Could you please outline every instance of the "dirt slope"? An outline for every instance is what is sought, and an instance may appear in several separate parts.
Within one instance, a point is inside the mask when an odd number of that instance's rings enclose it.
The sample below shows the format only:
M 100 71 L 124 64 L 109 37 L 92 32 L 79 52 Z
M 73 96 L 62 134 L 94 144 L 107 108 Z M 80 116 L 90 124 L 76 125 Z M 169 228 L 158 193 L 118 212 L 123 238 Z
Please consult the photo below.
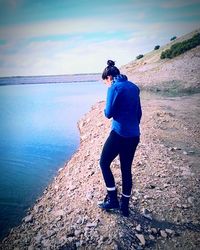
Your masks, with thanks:
M 154 249 L 171 250 L 175 249 L 186 250 L 195 250 L 200 249 L 200 173 L 199 169 L 200 155 L 200 94 L 189 95 L 181 97 L 169 97 L 142 92 L 141 96 L 143 115 L 141 125 L 141 141 L 135 156 L 132 170 L 134 187 L 130 205 L 131 209 L 131 214 L 129 218 L 123 218 L 118 212 L 112 213 L 107 213 L 100 210 L 97 205 L 98 201 L 105 197 L 105 188 L 99 167 L 99 159 L 103 144 L 110 131 L 110 121 L 105 118 L 103 112 L 105 103 L 101 102 L 93 106 L 90 112 L 86 114 L 79 123 L 81 142 L 79 150 L 75 153 L 69 162 L 60 170 L 52 183 L 47 187 L 42 196 L 28 212 L 21 225 L 11 230 L 10 234 L 0 244 L 1 250 L 12 249 L 18 250 L 25 249 L 31 250 L 44 249 L 78 249 L 129 250 Z M 184 77 L 184 89 L 188 86 L 198 89 L 197 68 L 192 73 L 190 65 L 200 65 L 196 61 L 199 55 L 199 47 L 172 60 L 161 62 L 158 57 L 158 52 L 153 52 L 140 61 L 131 63 L 123 67 L 124 71 L 128 72 L 129 76 L 142 87 L 149 89 L 161 88 L 166 83 L 167 88 L 172 81 L 178 81 L 183 90 L 183 84 L 181 72 L 183 67 L 190 82 L 186 82 Z M 119 161 L 117 158 L 112 165 L 120 197 L 121 183 Z M 169 73 L 164 78 L 167 69 Z M 178 71 L 174 70 L 175 64 Z
M 163 51 L 170 48 L 171 45 L 184 40 L 191 38 L 195 33 L 200 33 L 200 29 L 195 31 L 182 37 L 178 38 L 174 41 L 162 47 L 158 50 L 155 50 L 149 53 L 144 55 L 144 57 L 138 60 L 135 60 L 126 65 L 121 68 L 121 71 L 129 76 L 129 79 L 135 82 L 142 88 L 158 91 L 181 92 L 200 92 L 200 46 L 199 46 L 176 57 L 172 59 L 160 59 L 160 56 Z

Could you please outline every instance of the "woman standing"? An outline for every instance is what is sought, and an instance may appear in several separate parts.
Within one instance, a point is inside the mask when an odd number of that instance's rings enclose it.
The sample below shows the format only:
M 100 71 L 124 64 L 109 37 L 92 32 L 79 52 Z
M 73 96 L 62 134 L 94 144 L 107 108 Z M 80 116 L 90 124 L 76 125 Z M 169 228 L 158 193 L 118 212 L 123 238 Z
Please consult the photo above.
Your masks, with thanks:
M 107 190 L 107 194 L 103 202 L 99 204 L 99 207 L 105 210 L 116 209 L 120 208 L 121 213 L 125 216 L 129 216 L 129 200 L 131 195 L 132 183 L 131 167 L 135 152 L 140 139 L 140 130 L 139 126 L 142 114 L 140 102 L 140 90 L 135 84 L 129 81 L 125 75 L 122 75 L 112 60 L 108 60 L 107 65 L 102 74 L 102 78 L 108 87 L 106 106 L 104 111 L 105 115 L 108 119 L 113 118 L 112 123 L 112 129 L 108 138 L 107 139 L 103 148 L 100 160 L 100 165 Z M 122 178 L 122 193 L 120 203 L 118 201 L 114 177 L 111 171 L 110 166 L 111 162 L 115 159 L 117 155 L 119 155 Z

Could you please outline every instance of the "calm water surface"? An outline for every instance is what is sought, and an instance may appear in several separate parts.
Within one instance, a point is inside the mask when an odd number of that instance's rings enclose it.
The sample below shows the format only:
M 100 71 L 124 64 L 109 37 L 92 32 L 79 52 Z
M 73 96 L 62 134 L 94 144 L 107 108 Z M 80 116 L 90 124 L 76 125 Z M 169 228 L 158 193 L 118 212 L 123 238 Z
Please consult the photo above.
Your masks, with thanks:
M 98 101 L 105 99 L 107 88 L 101 83 L 87 83 L 47 84 L 25 85 L 0 86 L 0 238 L 4 237 L 10 228 L 19 224 L 26 211 L 42 193 L 44 189 L 53 178 L 60 167 L 68 160 L 78 147 L 79 143 L 79 133 L 77 127 L 77 121 L 90 109 L 91 105 Z

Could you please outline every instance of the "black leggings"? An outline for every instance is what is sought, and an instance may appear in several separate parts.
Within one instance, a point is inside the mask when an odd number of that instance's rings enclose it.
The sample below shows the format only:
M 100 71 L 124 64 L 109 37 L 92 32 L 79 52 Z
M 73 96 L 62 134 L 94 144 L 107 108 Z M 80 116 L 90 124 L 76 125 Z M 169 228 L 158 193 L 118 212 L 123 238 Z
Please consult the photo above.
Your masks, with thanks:
M 132 178 L 131 169 L 132 163 L 136 149 L 140 139 L 139 136 L 135 137 L 123 137 L 118 134 L 114 131 L 112 130 L 104 145 L 101 156 L 100 160 L 100 164 L 105 183 L 107 188 L 110 188 L 115 187 L 115 181 L 112 173 L 110 167 L 111 162 L 115 159 L 118 154 L 120 158 L 121 171 L 122 175 L 122 193 L 125 195 L 129 196 L 131 195 L 132 183 Z

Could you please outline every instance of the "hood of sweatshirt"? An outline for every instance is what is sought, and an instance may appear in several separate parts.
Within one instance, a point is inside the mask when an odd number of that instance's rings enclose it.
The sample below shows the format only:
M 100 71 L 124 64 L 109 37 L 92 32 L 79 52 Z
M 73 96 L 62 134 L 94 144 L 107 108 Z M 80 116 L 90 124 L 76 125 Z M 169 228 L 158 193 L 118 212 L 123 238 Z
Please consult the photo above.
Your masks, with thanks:
M 116 81 L 120 82 L 125 81 L 129 80 L 128 79 L 126 75 L 120 74 L 121 75 L 116 75 L 118 76 L 114 77 L 114 83 Z

